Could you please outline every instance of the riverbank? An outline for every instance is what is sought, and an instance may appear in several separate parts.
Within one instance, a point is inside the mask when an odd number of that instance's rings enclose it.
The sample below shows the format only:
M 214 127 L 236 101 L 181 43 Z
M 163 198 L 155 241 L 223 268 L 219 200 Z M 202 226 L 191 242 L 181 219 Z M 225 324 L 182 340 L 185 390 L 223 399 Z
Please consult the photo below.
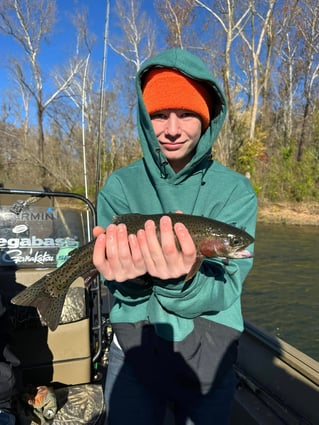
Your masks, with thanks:
M 263 223 L 297 225 L 304 225 L 319 226 L 319 202 L 296 203 L 280 202 L 275 203 L 263 202 L 259 202 L 258 222 Z

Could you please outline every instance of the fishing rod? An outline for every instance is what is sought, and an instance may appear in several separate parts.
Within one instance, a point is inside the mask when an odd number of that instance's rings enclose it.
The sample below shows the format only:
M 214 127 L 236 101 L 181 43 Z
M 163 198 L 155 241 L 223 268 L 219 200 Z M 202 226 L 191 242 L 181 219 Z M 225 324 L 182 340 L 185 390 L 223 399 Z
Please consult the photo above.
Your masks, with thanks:
M 107 64 L 107 51 L 108 41 L 109 23 L 110 5 L 110 1 L 106 0 L 106 9 L 105 18 L 103 50 L 103 55 L 101 76 L 100 83 L 100 94 L 99 117 L 99 121 L 97 143 L 97 158 L 96 177 L 95 200 L 95 205 L 97 205 L 97 198 L 101 183 L 101 139 L 103 119 L 104 105 L 104 89 L 105 79 Z

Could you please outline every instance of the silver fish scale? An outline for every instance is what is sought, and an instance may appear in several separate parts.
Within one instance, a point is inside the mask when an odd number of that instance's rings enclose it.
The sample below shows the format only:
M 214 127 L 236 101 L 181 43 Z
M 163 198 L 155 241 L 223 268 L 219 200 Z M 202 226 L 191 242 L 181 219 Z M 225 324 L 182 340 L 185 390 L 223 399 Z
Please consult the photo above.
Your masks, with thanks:
M 243 230 L 217 220 L 201 216 L 197 216 L 186 214 L 169 213 L 165 215 L 170 217 L 174 225 L 179 222 L 184 224 L 189 231 L 197 247 L 204 238 L 211 238 L 211 237 L 223 239 L 230 239 L 236 237 L 240 238 L 248 244 L 253 242 L 253 238 Z M 122 223 L 126 224 L 129 233 L 136 234 L 138 230 L 144 228 L 145 221 L 149 219 L 154 221 L 158 230 L 160 220 L 163 214 L 158 214 L 146 215 L 134 213 L 132 214 L 128 214 L 115 216 L 113 220 L 114 225 Z

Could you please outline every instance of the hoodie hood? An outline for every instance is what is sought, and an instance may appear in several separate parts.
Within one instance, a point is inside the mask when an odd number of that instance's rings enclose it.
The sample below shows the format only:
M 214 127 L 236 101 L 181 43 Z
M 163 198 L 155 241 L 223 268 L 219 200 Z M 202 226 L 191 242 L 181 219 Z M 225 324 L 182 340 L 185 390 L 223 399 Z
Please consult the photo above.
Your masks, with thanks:
M 137 125 L 146 168 L 153 179 L 166 179 L 167 183 L 177 184 L 183 181 L 191 174 L 197 171 L 205 172 L 205 170 L 211 162 L 211 152 L 214 143 L 224 122 L 227 110 L 225 97 L 214 77 L 210 72 L 205 64 L 196 56 L 185 50 L 179 49 L 169 49 L 145 62 L 138 72 L 136 79 L 136 87 L 138 99 L 137 118 Z M 211 112 L 211 119 L 210 124 L 201 137 L 197 146 L 195 154 L 189 164 L 176 174 L 163 155 L 153 129 L 151 121 L 143 100 L 142 91 L 143 78 L 150 69 L 155 67 L 171 68 L 178 71 L 189 77 L 199 81 L 203 81 L 210 89 L 209 91 L 213 100 L 213 108 Z

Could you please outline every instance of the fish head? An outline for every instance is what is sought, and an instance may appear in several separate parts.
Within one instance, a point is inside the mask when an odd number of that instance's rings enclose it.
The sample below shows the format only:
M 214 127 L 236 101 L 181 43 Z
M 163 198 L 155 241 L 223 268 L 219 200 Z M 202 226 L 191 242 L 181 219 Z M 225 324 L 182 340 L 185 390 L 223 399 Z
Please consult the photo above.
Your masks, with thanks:
M 254 256 L 249 250 L 244 249 L 254 242 L 254 238 L 244 231 L 240 229 L 236 229 L 236 231 L 225 234 L 220 234 L 205 238 L 200 242 L 199 247 L 199 252 L 206 257 L 220 257 L 237 259 L 246 258 L 250 258 Z

